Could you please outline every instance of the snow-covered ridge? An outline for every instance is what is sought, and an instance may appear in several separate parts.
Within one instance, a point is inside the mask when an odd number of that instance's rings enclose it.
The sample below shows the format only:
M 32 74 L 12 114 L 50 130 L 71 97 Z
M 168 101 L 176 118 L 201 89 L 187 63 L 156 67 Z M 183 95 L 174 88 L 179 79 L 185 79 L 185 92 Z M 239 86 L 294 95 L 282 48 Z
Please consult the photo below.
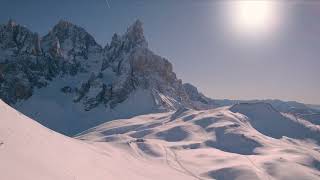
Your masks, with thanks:
M 274 107 L 267 103 L 258 102 L 256 103 L 242 103 L 234 105 L 230 108 L 231 112 L 240 113 L 247 116 L 252 126 L 259 131 L 264 134 L 271 137 L 276 138 L 280 138 L 284 136 L 297 139 L 306 139 L 310 138 L 314 140 L 319 143 L 320 141 L 320 128 L 316 126 L 309 127 L 304 120 L 298 118 L 293 115 L 285 114 L 278 111 Z
M 212 107 L 211 101 L 199 92 L 191 84 L 185 85 L 175 74 L 171 63 L 166 59 L 153 53 L 149 48 L 143 32 L 142 22 L 138 20 L 131 25 L 123 35 L 114 34 L 111 43 L 102 48 L 89 33 L 82 28 L 69 22 L 61 20 L 45 37 L 40 37 L 26 28 L 11 21 L 7 24 L 1 26 L 0 31 L 1 38 L 0 43 L 1 62 L 0 67 L 0 98 L 22 112 L 48 127 L 64 134 L 72 135 L 103 122 L 117 118 L 127 118 L 133 115 L 156 112 L 175 110 L 181 107 L 188 107 L 194 109 L 206 109 Z M 136 100 L 143 99 L 141 103 L 133 104 L 131 98 Z M 96 114 L 96 119 L 91 117 L 92 113 Z M 60 112 L 53 115 L 53 111 Z M 144 94 L 138 92 L 145 92 Z

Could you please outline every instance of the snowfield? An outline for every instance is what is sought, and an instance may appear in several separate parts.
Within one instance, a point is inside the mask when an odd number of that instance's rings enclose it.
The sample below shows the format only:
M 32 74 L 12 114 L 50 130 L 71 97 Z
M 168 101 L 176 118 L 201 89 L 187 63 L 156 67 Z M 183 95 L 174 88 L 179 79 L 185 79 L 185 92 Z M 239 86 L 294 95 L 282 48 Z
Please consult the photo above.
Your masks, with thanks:
M 178 171 L 188 174 L 196 179 L 216 179 L 220 180 L 239 179 L 245 180 L 252 179 L 320 179 L 319 167 L 320 163 L 319 145 L 319 127 L 311 124 L 301 119 L 297 120 L 272 108 L 268 103 L 256 103 L 252 104 L 239 104 L 232 107 L 226 107 L 210 110 L 198 111 L 187 109 L 181 109 L 173 113 L 163 113 L 140 116 L 130 119 L 112 121 L 91 129 L 75 137 L 88 142 L 108 143 L 123 146 L 130 141 L 130 154 L 136 154 L 147 159 L 166 161 L 167 165 Z
M 319 140 L 319 127 L 301 119 L 296 119 L 273 109 L 267 104 L 263 103 L 251 104 L 240 104 L 230 107 L 199 111 L 183 108 L 173 112 L 158 113 L 139 116 L 129 119 L 117 120 L 105 123 L 79 134 L 74 138 L 67 137 L 48 129 L 13 109 L 1 101 L 0 106 L 0 160 L 0 179 L 8 180 L 33 179 L 76 180 L 115 179 L 215 179 L 221 180 L 276 179 L 284 180 L 291 179 L 307 180 L 320 178 L 320 148 L 317 144 Z M 283 137 L 279 128 L 283 133 Z

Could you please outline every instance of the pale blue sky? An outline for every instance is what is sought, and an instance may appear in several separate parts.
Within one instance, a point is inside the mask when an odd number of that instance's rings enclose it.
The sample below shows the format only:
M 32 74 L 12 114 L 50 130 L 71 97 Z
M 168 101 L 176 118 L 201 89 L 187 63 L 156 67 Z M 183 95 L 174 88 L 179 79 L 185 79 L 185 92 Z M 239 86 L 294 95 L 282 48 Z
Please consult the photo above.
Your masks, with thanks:
M 191 82 L 207 95 L 213 98 L 252 99 L 259 99 L 274 98 L 286 100 L 295 100 L 310 103 L 320 104 L 320 22 L 320 1 L 288 1 L 282 4 L 281 14 L 285 17 L 278 28 L 269 38 L 252 43 L 246 37 L 236 41 L 228 24 L 230 12 L 226 12 L 226 7 L 234 1 L 225 2 L 220 0 L 163 0 L 159 1 L 153 0 L 109 0 L 112 8 L 108 8 L 105 0 L 1 0 L 0 7 L 0 23 L 6 23 L 9 18 L 13 18 L 19 23 L 25 25 L 32 30 L 44 35 L 61 19 L 65 19 L 83 27 L 94 36 L 97 41 L 103 45 L 110 41 L 113 32 L 123 33 L 136 18 L 143 20 L 145 32 L 150 48 L 158 54 L 167 58 L 173 63 L 175 71 L 184 82 Z

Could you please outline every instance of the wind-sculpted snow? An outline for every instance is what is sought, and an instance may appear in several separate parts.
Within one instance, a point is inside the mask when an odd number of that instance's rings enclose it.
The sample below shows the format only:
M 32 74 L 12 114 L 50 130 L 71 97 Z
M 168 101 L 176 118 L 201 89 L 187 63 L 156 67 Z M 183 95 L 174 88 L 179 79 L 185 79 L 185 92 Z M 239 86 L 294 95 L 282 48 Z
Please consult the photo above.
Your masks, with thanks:
M 116 120 L 102 124 L 79 135 L 75 138 L 90 142 L 110 143 L 120 147 L 130 146 L 129 152 L 149 160 L 162 161 L 176 171 L 186 174 L 196 179 L 213 179 L 226 180 L 241 179 L 245 180 L 250 179 L 316 179 L 320 178 L 319 165 L 320 155 L 319 146 L 314 142 L 301 138 L 301 140 L 294 139 L 294 137 L 303 137 L 308 134 L 310 139 L 317 141 L 317 135 L 313 134 L 316 126 L 309 123 L 300 123 L 278 112 L 268 104 L 263 103 L 241 104 L 230 107 L 198 111 L 186 108 L 182 108 L 174 112 L 159 113 L 140 116 L 129 119 Z M 274 124 L 275 132 L 268 129 L 263 133 L 260 128 L 269 124 Z M 281 132 L 276 129 L 288 127 L 294 128 Z M 268 123 L 263 121 L 267 119 L 258 119 L 264 116 L 268 117 Z M 287 135 L 293 135 L 293 130 L 297 131 L 293 138 Z

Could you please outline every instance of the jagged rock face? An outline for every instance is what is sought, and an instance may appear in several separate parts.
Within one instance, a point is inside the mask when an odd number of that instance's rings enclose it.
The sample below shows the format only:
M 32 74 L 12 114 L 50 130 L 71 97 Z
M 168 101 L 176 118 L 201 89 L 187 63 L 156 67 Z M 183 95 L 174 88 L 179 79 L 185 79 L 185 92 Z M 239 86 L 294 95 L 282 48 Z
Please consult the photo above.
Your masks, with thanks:
M 144 36 L 144 30 L 143 32 L 142 22 L 138 20 L 136 22 L 127 29 L 127 32 L 125 36 L 123 37 L 127 43 L 125 43 L 125 46 L 128 48 L 141 47 L 145 47 L 145 49 L 148 45 L 148 44 Z
M 66 75 L 64 74 L 74 75 L 81 71 L 85 71 L 81 63 L 77 61 L 70 61 L 69 59 L 62 57 L 62 51 L 59 40 L 57 37 L 49 49 L 42 49 L 42 42 L 47 41 L 42 41 L 39 35 L 12 21 L 9 21 L 7 25 L 0 26 L 0 73 L 0 96 L 6 103 L 13 104 L 20 100 L 24 100 L 29 98 L 33 94 L 34 88 L 40 88 L 46 86 L 51 80 L 59 75 Z M 85 36 L 88 40 L 88 52 L 93 49 L 89 45 L 94 44 L 91 38 Z M 95 44 L 98 50 L 100 48 Z M 49 35 L 45 36 L 49 38 Z
M 10 20 L 7 25 L 0 26 L 0 97 L 8 103 L 13 104 L 20 99 L 25 99 L 29 98 L 32 94 L 34 87 L 41 87 L 45 86 L 47 82 L 46 82 L 45 78 L 49 78 L 53 76 L 50 75 L 54 70 L 55 63 L 47 63 L 47 59 L 40 57 L 36 57 L 41 53 L 41 49 L 39 47 L 39 37 L 37 34 L 30 31 L 26 28 Z
M 172 64 L 167 60 L 161 57 L 154 54 L 149 50 L 145 48 L 142 48 L 137 50 L 132 53 L 129 59 L 131 70 L 131 75 L 136 83 L 145 88 L 150 88 L 148 89 L 156 90 L 157 92 L 173 98 L 177 102 L 186 106 L 191 106 L 188 96 L 184 90 L 182 85 L 182 81 L 178 79 L 172 69 Z M 160 102 L 162 105 L 167 106 L 163 104 L 165 102 Z M 180 108 L 179 106 L 175 108 Z
M 48 62 L 49 60 L 44 58 L 28 56 L 26 55 L 20 55 L 15 58 L 9 59 L 11 60 L 6 62 L 0 63 L 0 75 L 1 73 L 0 82 L 0 97 L 5 101 L 10 104 L 14 104 L 20 99 L 25 99 L 29 98 L 32 94 L 34 88 L 40 88 L 46 86 L 50 80 L 55 76 L 55 74 L 58 70 L 57 64 L 53 62 Z
M 84 98 L 84 104 L 90 104 L 85 108 L 88 110 L 102 103 L 108 106 L 113 107 L 127 99 L 130 94 L 138 88 L 149 89 L 153 93 L 158 104 L 166 109 L 175 109 L 179 107 L 172 107 L 186 105 L 191 106 L 188 96 L 183 89 L 181 80 L 177 79 L 176 75 L 173 71 L 172 64 L 167 60 L 157 55 L 156 55 L 147 48 L 147 43 L 143 34 L 142 25 L 140 21 L 136 21 L 133 25 L 129 27 L 126 33 L 122 37 L 116 34 L 113 36 L 111 44 L 106 46 L 104 50 L 104 58 L 100 76 L 105 76 L 105 74 L 112 74 L 112 80 L 108 82 L 102 82 L 100 78 L 96 77 L 94 81 L 97 85 L 92 88 L 95 93 L 94 97 L 89 97 L 80 93 L 80 99 Z M 157 92 L 165 95 L 171 97 L 175 105 L 169 105 L 162 99 L 157 96 Z M 80 92 L 87 92 L 83 94 L 90 94 L 91 88 L 90 83 L 84 83 Z M 102 94 L 106 95 L 102 98 L 101 98 Z
M 38 39 L 38 35 L 35 33 L 33 33 L 26 28 L 22 26 L 17 24 L 14 22 L 10 20 L 7 25 L 1 25 L 0 28 L 0 46 L 1 50 L 6 51 L 7 51 L 9 56 L 10 55 L 20 53 L 30 53 L 28 54 L 34 53 L 39 50 L 38 49 L 37 43 Z M 1 59 L 3 58 L 2 56 Z
M 118 36 L 120 35 L 116 34 L 113 35 L 111 43 L 104 48 L 104 59 L 102 67 L 102 70 L 106 69 L 107 67 L 111 67 L 114 71 L 120 74 L 124 66 L 121 66 L 121 63 L 128 58 L 128 57 L 131 53 L 132 52 L 139 48 L 147 48 L 148 44 L 143 34 L 143 32 L 142 23 L 138 20 L 131 26 L 127 29 L 127 32 L 122 36 Z
M 137 50 L 131 54 L 129 61 L 130 61 L 130 65 L 132 70 L 132 74 L 136 76 L 158 76 L 166 82 L 168 83 L 172 83 L 177 80 L 176 75 L 172 70 L 172 64 L 167 60 L 159 56 L 153 54 L 150 50 L 146 49 L 139 49 Z
M 45 51 L 49 51 L 52 56 L 62 56 L 67 59 L 73 59 L 80 58 L 88 59 L 88 54 L 101 51 L 101 46 L 99 46 L 91 35 L 87 33 L 84 29 L 66 21 L 60 21 L 49 33 L 48 35 L 44 36 L 41 43 L 42 47 Z

